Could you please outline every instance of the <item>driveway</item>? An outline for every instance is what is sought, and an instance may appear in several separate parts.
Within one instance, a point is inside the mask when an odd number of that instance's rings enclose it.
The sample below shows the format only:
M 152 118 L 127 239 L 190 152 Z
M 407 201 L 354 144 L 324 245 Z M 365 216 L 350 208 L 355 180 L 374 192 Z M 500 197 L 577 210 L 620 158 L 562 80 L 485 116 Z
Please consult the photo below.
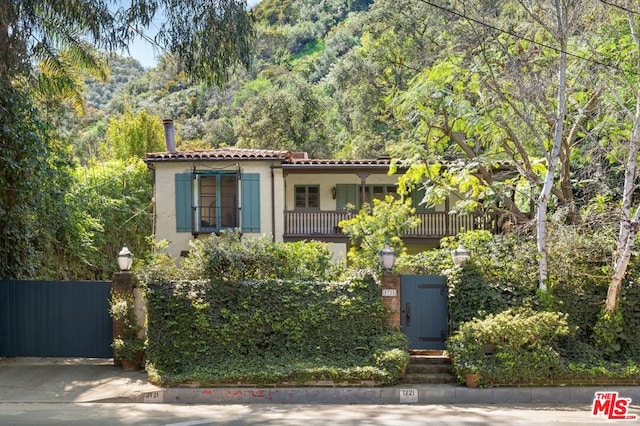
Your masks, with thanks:
M 113 359 L 75 358 L 30 358 L 0 358 L 0 402 L 130 402 L 141 401 L 144 393 L 161 389 L 147 382 L 146 371 L 126 372 L 119 367 L 113 366 Z

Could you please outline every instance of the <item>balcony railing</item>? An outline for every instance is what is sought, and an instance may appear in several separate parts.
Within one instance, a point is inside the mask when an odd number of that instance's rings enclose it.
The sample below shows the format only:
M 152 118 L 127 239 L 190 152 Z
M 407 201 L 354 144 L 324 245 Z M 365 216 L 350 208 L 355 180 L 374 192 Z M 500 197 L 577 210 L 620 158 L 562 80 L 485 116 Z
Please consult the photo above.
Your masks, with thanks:
M 196 233 L 207 233 L 218 232 L 223 229 L 233 229 L 239 227 L 239 209 L 232 207 L 219 207 L 211 206 L 209 207 L 202 206 L 193 208 L 194 218 L 193 225 L 194 223 L 193 232 Z
M 495 232 L 496 228 L 495 217 L 472 214 L 460 216 L 442 212 L 415 213 L 420 218 L 421 222 L 417 227 L 402 235 L 406 237 L 431 238 L 438 238 L 455 235 L 460 232 L 480 229 L 484 229 Z M 341 220 L 354 218 L 354 213 L 331 211 L 285 211 L 285 237 L 304 236 L 335 237 L 344 235 L 338 225 Z
M 285 211 L 285 235 L 312 235 L 333 236 L 344 235 L 338 226 L 339 222 L 346 219 L 350 219 L 354 217 L 354 213 L 333 211 L 312 211 L 308 212 L 294 211 Z

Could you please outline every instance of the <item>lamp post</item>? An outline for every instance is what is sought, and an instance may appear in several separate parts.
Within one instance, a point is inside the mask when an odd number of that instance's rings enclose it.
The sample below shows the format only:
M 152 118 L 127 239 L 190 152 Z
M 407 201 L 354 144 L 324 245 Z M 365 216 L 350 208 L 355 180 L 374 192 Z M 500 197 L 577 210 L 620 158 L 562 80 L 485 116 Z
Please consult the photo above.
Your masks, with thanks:
M 460 243 L 458 247 L 452 251 L 452 257 L 453 263 L 457 266 L 461 266 L 470 260 L 470 252 Z
M 384 270 L 391 270 L 394 265 L 396 257 L 396 251 L 391 248 L 389 244 L 385 244 L 384 248 L 380 251 L 379 255 L 379 259 L 382 266 Z
M 133 259 L 133 254 L 129 250 L 126 244 L 119 253 L 117 257 L 118 264 L 121 271 L 126 272 L 130 270 L 132 265 Z

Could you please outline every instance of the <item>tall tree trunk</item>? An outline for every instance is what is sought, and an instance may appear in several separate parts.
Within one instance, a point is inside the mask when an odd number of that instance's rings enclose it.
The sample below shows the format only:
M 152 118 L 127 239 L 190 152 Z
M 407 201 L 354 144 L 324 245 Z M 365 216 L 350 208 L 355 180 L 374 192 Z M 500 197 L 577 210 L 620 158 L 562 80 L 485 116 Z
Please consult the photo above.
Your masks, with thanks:
M 547 231 L 547 210 L 549 198 L 555 181 L 555 172 L 557 167 L 562 141 L 566 111 L 566 25 L 563 12 L 556 0 L 556 10 L 558 22 L 558 28 L 560 32 L 560 53 L 558 73 L 557 112 L 554 136 L 554 143 L 550 153 L 548 155 L 548 166 L 542 190 L 537 200 L 537 244 L 539 260 L 539 289 L 547 291 L 548 272 Z
M 621 287 L 640 226 L 640 208 L 636 207 L 636 211 L 632 218 L 633 194 L 636 187 L 635 182 L 638 176 L 637 158 L 640 151 L 640 82 L 638 82 L 636 97 L 636 108 L 634 118 L 634 123 L 629 145 L 625 167 L 625 176 L 617 248 L 614 259 L 614 273 L 609 286 L 605 306 L 605 313 L 611 313 L 616 309 Z M 628 18 L 631 33 L 638 52 L 640 52 L 640 43 L 632 14 Z M 640 71 L 640 59 L 636 66 Z
M 9 26 L 12 21 L 11 7 L 3 2 L 0 8 L 0 58 L 5 58 L 4 60 L 0 60 L 0 84 L 4 85 L 8 85 L 10 82 L 9 72 L 11 59 Z

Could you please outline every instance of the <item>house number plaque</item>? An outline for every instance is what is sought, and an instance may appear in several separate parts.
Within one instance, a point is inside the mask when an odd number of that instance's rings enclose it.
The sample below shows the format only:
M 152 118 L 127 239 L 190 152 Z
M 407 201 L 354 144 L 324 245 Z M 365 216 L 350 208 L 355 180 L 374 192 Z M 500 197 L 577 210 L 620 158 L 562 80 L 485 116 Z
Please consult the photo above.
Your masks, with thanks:
M 382 296 L 385 297 L 396 297 L 397 295 L 397 290 L 395 289 L 382 289 Z
M 418 390 L 416 389 L 400 389 L 400 403 L 414 403 L 418 402 Z

